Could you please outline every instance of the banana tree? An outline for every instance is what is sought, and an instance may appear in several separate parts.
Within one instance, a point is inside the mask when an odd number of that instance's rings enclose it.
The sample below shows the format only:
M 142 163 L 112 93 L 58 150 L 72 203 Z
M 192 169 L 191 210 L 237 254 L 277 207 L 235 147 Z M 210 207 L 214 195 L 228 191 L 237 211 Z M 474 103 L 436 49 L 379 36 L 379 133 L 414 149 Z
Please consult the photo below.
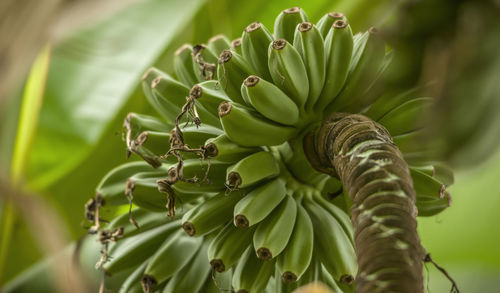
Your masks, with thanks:
M 382 34 L 375 28 L 353 35 L 348 21 L 342 13 L 330 12 L 313 24 L 302 9 L 295 7 L 281 11 L 275 21 L 273 35 L 263 24 L 256 22 L 246 26 L 241 38 L 232 41 L 223 36 L 214 36 L 206 44 L 184 45 L 174 54 L 175 78 L 156 68 L 149 69 L 142 78 L 143 90 L 148 101 L 158 113 L 157 117 L 131 113 L 125 118 L 123 136 L 129 156 L 139 156 L 144 161 L 125 163 L 110 171 L 98 185 L 95 196 L 85 206 L 85 217 L 90 223 L 89 234 L 95 234 L 102 245 L 100 261 L 96 265 L 109 277 L 125 272 L 128 276 L 120 291 L 211 292 L 230 289 L 239 292 L 287 292 L 318 279 L 337 292 L 423 292 L 422 263 L 427 259 L 416 229 L 416 217 L 434 215 L 449 207 L 451 198 L 445 187 L 453 183 L 453 174 L 444 164 L 436 162 L 433 152 L 418 142 L 424 137 L 422 116 L 433 105 L 433 99 L 419 96 L 416 89 L 395 91 L 384 88 L 384 76 L 394 54 L 386 46 Z M 102 210 L 123 211 L 122 206 L 128 209 L 107 224 Z

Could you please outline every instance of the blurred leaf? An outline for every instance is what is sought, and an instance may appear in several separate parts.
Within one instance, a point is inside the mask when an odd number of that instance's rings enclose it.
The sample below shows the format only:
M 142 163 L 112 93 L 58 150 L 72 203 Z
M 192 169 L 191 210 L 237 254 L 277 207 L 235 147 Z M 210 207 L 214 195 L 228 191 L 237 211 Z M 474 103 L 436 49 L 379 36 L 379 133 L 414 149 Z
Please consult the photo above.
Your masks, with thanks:
M 42 109 L 39 127 L 30 160 L 29 179 L 31 185 L 37 189 L 42 189 L 54 182 L 81 162 L 97 144 L 108 124 L 123 106 L 132 93 L 145 70 L 157 59 L 174 35 L 187 23 L 202 1 L 201 0 L 175 1 L 150 0 L 131 6 L 107 20 L 71 37 L 55 49 L 48 79 L 46 99 Z

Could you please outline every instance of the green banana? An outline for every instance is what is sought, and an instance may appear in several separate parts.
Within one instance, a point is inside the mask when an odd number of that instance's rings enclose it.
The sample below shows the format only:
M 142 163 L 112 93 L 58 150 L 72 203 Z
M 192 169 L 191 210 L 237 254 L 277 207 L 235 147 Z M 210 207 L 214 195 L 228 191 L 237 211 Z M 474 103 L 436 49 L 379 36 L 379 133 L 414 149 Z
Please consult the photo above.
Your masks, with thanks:
M 238 39 L 234 39 L 231 43 L 231 49 L 237 53 L 237 54 L 242 55 L 242 38 L 236 38 Z
M 286 190 L 285 183 L 282 179 L 277 178 L 261 186 L 257 187 L 251 191 L 234 206 L 234 224 L 239 227 L 247 227 L 255 225 L 266 218 L 280 203 L 286 195 Z
M 199 204 L 184 214 L 182 221 L 182 225 L 186 233 L 190 236 L 201 236 L 211 232 L 229 221 L 232 217 L 234 205 L 242 198 L 241 191 L 234 191 L 227 195 L 223 192 L 220 193 Z
M 231 48 L 231 42 L 226 36 L 222 35 L 217 35 L 209 39 L 207 46 L 207 48 L 211 51 L 217 56 L 222 53 L 223 50 L 226 50 Z
M 268 217 L 258 225 L 253 237 L 253 242 L 258 258 L 265 260 L 269 260 L 279 255 L 284 250 L 288 243 L 293 230 L 297 214 L 297 206 L 294 199 L 291 196 L 287 195 L 276 209 L 275 208 Z
M 314 238 L 312 221 L 304 208 L 297 203 L 297 214 L 293 231 L 288 244 L 283 253 L 278 256 L 277 261 L 277 268 L 281 275 L 282 280 L 286 283 L 294 282 L 301 278 L 309 266 L 311 262 L 313 250 Z
M 249 62 L 260 77 L 267 80 L 271 80 L 271 77 L 268 66 L 268 52 L 269 44 L 274 40 L 271 34 L 264 25 L 258 22 L 253 22 L 244 29 L 241 41 L 241 46 L 242 56 Z
M 227 185 L 233 188 L 245 188 L 256 184 L 262 181 L 278 176 L 280 172 L 279 166 L 277 161 L 271 153 L 265 151 L 261 151 L 248 156 L 227 168 L 226 175 L 227 173 Z
M 298 107 L 302 109 L 306 103 L 309 92 L 309 81 L 307 75 L 307 71 L 301 56 L 293 46 L 284 39 L 277 39 L 270 44 L 269 49 L 269 53 L 268 64 L 273 83 L 285 92 L 288 96 L 294 100 Z
M 337 283 L 333 278 L 329 272 L 328 272 L 324 266 L 321 266 L 320 280 L 326 284 L 330 289 L 333 289 L 333 292 L 338 293 L 354 293 L 354 291 L 347 291 L 347 292 L 342 290 Z
M 261 114 L 265 117 L 275 122 L 287 125 L 296 125 L 299 119 L 299 109 L 292 99 L 289 97 L 276 86 L 272 83 L 253 75 L 251 75 L 244 80 L 241 86 L 241 92 L 244 99 L 248 104 L 252 106 Z
M 342 282 L 351 281 L 355 275 L 357 267 L 356 262 L 356 257 L 352 243 L 349 236 L 345 233 L 341 224 L 333 216 L 314 201 L 308 198 L 304 198 L 304 206 L 312 220 L 314 226 L 315 244 L 315 248 L 322 263 L 335 279 Z
M 217 273 L 213 272 L 207 279 L 200 293 L 215 293 L 228 292 L 232 291 L 231 287 L 232 279 L 232 268 L 221 273 Z
M 418 94 L 419 88 L 414 88 L 404 92 L 389 91 L 381 96 L 363 113 L 367 116 L 376 121 L 380 120 L 382 117 L 392 110 L 406 102 L 413 99 L 418 98 Z
M 221 162 L 213 160 L 188 159 L 183 161 L 181 170 L 183 174 L 179 174 L 178 169 L 179 163 L 169 169 L 168 174 L 168 181 L 172 184 L 172 188 L 176 191 L 187 194 L 192 194 L 199 196 L 200 192 L 219 192 L 225 190 L 225 173 L 228 166 L 228 163 Z
M 254 71 L 244 58 L 240 55 L 233 51 L 225 50 L 219 56 L 217 69 L 218 79 L 220 85 L 230 99 L 235 102 L 244 105 L 245 103 L 241 95 L 241 85 L 244 79 L 250 75 L 254 74 Z
M 325 210 L 333 216 L 342 227 L 344 232 L 349 238 L 352 244 L 354 245 L 354 233 L 352 224 L 349 215 L 343 210 L 339 207 L 335 205 L 331 202 L 318 195 L 314 197 L 316 202 Z
M 323 38 L 326 39 L 328 33 L 333 24 L 336 20 L 345 20 L 345 18 L 344 14 L 337 12 L 330 12 L 326 14 L 317 22 L 316 26 L 320 32 Z
M 144 131 L 163 132 L 169 132 L 173 125 L 168 124 L 164 121 L 160 120 L 153 116 L 135 113 L 131 111 L 126 117 L 124 121 L 124 125 L 125 130 L 130 130 L 132 138 L 134 138 Z
M 167 168 L 159 168 L 159 172 L 155 171 L 138 173 L 128 178 L 126 183 L 124 195 L 128 196 L 130 201 L 136 205 L 145 209 L 159 212 L 164 211 L 167 204 L 167 197 L 163 194 L 159 192 L 157 181 L 164 177 L 167 173 Z
M 197 76 L 194 70 L 193 64 L 192 51 L 192 46 L 188 44 L 185 44 L 175 51 L 174 58 L 174 66 L 175 72 L 179 80 L 184 84 L 189 86 L 194 84 L 200 81 Z
M 417 198 L 423 196 L 432 198 L 436 199 L 443 198 L 446 192 L 446 185 L 429 175 L 421 171 L 416 169 L 417 168 L 410 167 L 410 174 L 412 178 L 413 183 L 413 187 L 416 193 Z
M 299 7 L 294 7 L 287 9 L 283 10 L 277 17 L 274 24 L 274 32 L 276 39 L 282 38 L 286 40 L 290 43 L 293 43 L 294 39 L 295 30 L 298 24 L 307 21 L 307 17 L 304 11 Z
M 199 249 L 202 243 L 202 238 L 195 238 L 189 237 L 182 231 L 176 231 L 174 234 L 167 238 L 161 246 L 154 253 L 144 272 L 142 280 L 143 289 L 148 293 L 148 289 L 152 289 L 157 285 L 162 283 L 181 270 L 189 262 Z
M 327 108 L 327 113 L 331 113 L 335 111 L 342 111 L 355 112 L 363 109 L 372 103 L 373 95 L 366 94 L 379 73 L 381 65 L 383 64 L 385 53 L 385 44 L 375 28 L 370 28 L 368 32 L 368 38 L 361 52 L 361 48 L 353 53 L 353 65 L 351 72 L 345 81 L 345 86 L 340 93 Z M 340 23 L 344 23 L 344 21 L 340 20 L 334 23 L 334 27 Z M 356 63 L 354 57 L 359 55 L 359 59 Z
M 210 267 L 206 259 L 207 252 L 208 246 L 206 240 L 200 247 L 194 256 L 189 263 L 182 268 L 182 270 L 175 274 L 172 278 L 167 284 L 165 288 L 162 292 L 163 293 L 196 292 L 200 292 L 204 284 L 207 277 L 210 273 Z
M 406 102 L 397 107 L 389 112 L 377 121 L 385 127 L 389 132 L 392 137 L 414 131 L 423 127 L 422 114 L 428 112 L 433 103 L 433 98 L 418 98 Z
M 171 219 L 166 217 L 165 212 L 157 213 L 141 208 L 136 208 L 131 211 L 130 215 L 128 214 L 123 214 L 117 217 L 106 226 L 106 230 L 113 230 L 123 226 L 124 232 L 122 238 L 125 238 L 133 236 L 148 230 L 170 222 L 171 222 Z M 135 223 L 140 227 L 138 228 L 132 222 L 131 224 L 130 218 L 134 219 Z
M 249 110 L 234 103 L 224 102 L 219 105 L 219 115 L 221 123 L 226 134 L 232 141 L 240 145 L 249 147 L 267 145 L 278 145 L 284 142 L 294 136 L 297 130 L 295 127 L 280 125 L 269 120 L 254 111 Z
M 192 51 L 193 69 L 197 77 L 198 81 L 211 80 L 216 78 L 216 69 L 217 55 L 209 49 L 208 49 L 206 45 L 202 44 L 198 44 L 193 47 Z
M 326 71 L 325 64 L 326 60 L 325 53 L 324 42 L 320 32 L 311 22 L 303 22 L 298 25 L 295 34 L 293 45 L 297 50 L 303 59 L 307 72 L 309 83 L 309 92 L 307 100 L 307 104 L 308 108 L 312 108 L 320 95 L 324 85 Z
M 415 204 L 417 208 L 418 212 L 418 216 L 422 216 L 425 217 L 429 216 L 433 216 L 441 212 L 452 205 L 452 197 L 447 191 L 442 198 L 438 198 L 425 196 L 418 196 Z
M 115 243 L 111 243 L 107 253 L 110 257 L 108 261 L 103 265 L 103 269 L 108 275 L 112 275 L 124 270 L 137 266 L 151 256 L 152 252 L 156 251 L 161 244 L 176 230 L 178 230 L 180 223 L 179 219 L 168 223 L 127 238 L 121 239 Z
M 220 103 L 230 101 L 229 97 L 226 94 L 222 89 L 218 82 L 218 81 L 213 80 L 211 81 L 206 81 L 195 85 L 191 88 L 190 93 L 190 97 L 196 98 L 196 102 L 198 102 L 213 115 L 218 118 L 218 107 Z
M 434 166 L 434 172 L 433 177 L 444 184 L 444 185 L 449 186 L 453 184 L 454 182 L 454 175 L 452 170 L 449 166 L 444 163 L 436 163 Z
M 242 254 L 247 248 L 252 238 L 255 229 L 253 227 L 242 229 L 235 227 L 232 223 L 228 223 L 225 227 L 223 227 L 211 242 L 207 253 L 210 264 L 213 270 L 217 272 L 223 272 L 227 270 L 237 263 Z
M 145 162 L 139 161 L 126 163 L 116 167 L 105 175 L 96 188 L 96 194 L 100 196 L 105 200 L 105 204 L 118 205 L 127 203 L 127 199 L 125 193 L 128 178 L 138 173 L 147 172 L 153 172 L 157 171 L 151 166 Z M 157 172 L 160 174 L 161 170 Z
M 257 152 L 263 149 L 256 147 L 245 147 L 235 143 L 230 140 L 226 134 L 222 134 L 214 138 L 208 139 L 204 147 L 206 150 L 208 156 L 216 160 L 223 162 L 234 163 L 253 153 Z
M 322 111 L 324 107 L 332 101 L 335 101 L 338 95 L 344 86 L 348 77 L 350 65 L 351 65 L 351 56 L 353 52 L 353 38 L 351 29 L 346 20 L 336 20 L 327 35 L 325 41 L 325 61 L 326 59 L 325 83 L 318 101 L 315 106 L 316 111 Z
M 142 293 L 143 291 L 141 285 L 141 279 L 146 267 L 149 263 L 149 259 L 147 259 L 139 266 L 134 270 L 132 274 L 129 275 L 120 288 L 119 293 Z
M 182 135 L 183 143 L 189 146 L 194 148 L 198 148 L 204 145 L 208 139 L 214 138 L 224 133 L 222 130 L 216 127 L 209 125 L 202 125 L 198 126 L 194 125 L 190 125 L 185 127 L 180 127 Z M 171 136 L 179 137 L 175 129 L 171 131 Z M 178 143 L 174 142 L 174 145 Z
M 234 271 L 232 281 L 233 288 L 236 293 L 250 293 L 257 292 L 255 293 L 263 292 L 274 272 L 275 265 L 274 261 L 262 261 L 256 257 L 252 246 L 249 246 L 241 257 Z

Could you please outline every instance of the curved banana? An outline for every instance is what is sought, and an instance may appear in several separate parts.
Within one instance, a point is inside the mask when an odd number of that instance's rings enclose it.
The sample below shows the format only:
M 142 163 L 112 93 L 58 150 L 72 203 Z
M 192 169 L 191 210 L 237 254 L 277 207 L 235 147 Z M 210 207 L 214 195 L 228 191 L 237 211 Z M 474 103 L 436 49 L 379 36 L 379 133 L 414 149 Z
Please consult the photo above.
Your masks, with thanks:
M 226 175 L 227 173 L 227 185 L 233 188 L 245 188 L 256 184 L 264 180 L 278 176 L 280 172 L 278 162 L 270 152 L 262 151 L 248 156 L 227 168 Z
M 423 127 L 425 121 L 421 121 L 422 114 L 428 112 L 434 101 L 432 98 L 417 98 L 406 102 L 395 108 L 378 120 L 378 122 L 384 126 L 389 132 L 391 136 L 395 136 L 414 131 Z
M 338 95 L 344 86 L 348 77 L 350 65 L 351 65 L 351 57 L 353 50 L 353 39 L 352 32 L 347 20 L 338 20 L 333 23 L 326 37 L 325 42 L 325 54 L 326 64 L 325 83 L 320 97 L 314 108 L 318 111 L 322 111 L 324 107 L 332 101 L 336 100 Z
M 232 223 L 228 223 L 225 227 L 223 227 L 211 242 L 207 253 L 211 268 L 217 272 L 223 272 L 231 268 L 235 264 L 237 263 L 242 254 L 248 247 L 253 235 L 255 229 L 252 227 L 244 229 L 235 227 Z
M 235 52 L 228 50 L 223 50 L 219 57 L 217 69 L 218 79 L 221 87 L 232 101 L 244 105 L 245 103 L 242 97 L 240 88 L 244 79 L 250 75 L 254 74 L 254 71 L 243 57 Z
M 425 217 L 429 216 L 433 216 L 441 212 L 452 205 L 452 197 L 447 191 L 442 198 L 438 198 L 425 196 L 421 196 L 417 197 L 415 205 L 416 205 L 418 212 L 418 216 L 422 216 Z
M 326 39 L 328 33 L 333 24 L 336 20 L 345 20 L 345 18 L 344 14 L 337 12 L 330 12 L 326 14 L 317 22 L 316 26 L 320 32 L 323 38 Z
M 199 196 L 201 192 L 219 192 L 226 189 L 225 182 L 226 181 L 225 172 L 229 165 L 226 163 L 213 160 L 187 159 L 182 162 L 182 168 L 178 170 L 179 163 L 175 165 L 168 170 L 168 179 L 171 183 L 174 190 L 186 194 L 194 194 L 195 196 Z
M 242 55 L 252 66 L 258 75 L 264 79 L 271 80 L 271 77 L 268 66 L 268 52 L 269 44 L 274 40 L 271 34 L 264 25 L 258 22 L 253 22 L 244 29 L 241 41 L 241 47 Z
M 325 81 L 326 70 L 325 63 L 326 62 L 325 53 L 324 42 L 320 32 L 311 22 L 303 22 L 298 25 L 295 34 L 293 45 L 297 50 L 303 59 L 307 72 L 309 83 L 309 95 L 308 95 L 306 108 L 311 109 L 319 97 L 323 88 Z
M 304 198 L 304 206 L 310 217 L 314 226 L 315 242 L 315 248 L 322 263 L 326 268 L 334 277 L 336 281 L 351 283 L 356 273 L 357 267 L 356 260 L 356 256 L 353 245 L 349 237 L 345 232 L 341 224 L 329 213 L 318 204 L 309 198 Z
M 297 214 L 297 206 L 294 199 L 291 196 L 287 195 L 276 209 L 275 208 L 268 217 L 258 225 L 253 237 L 253 242 L 258 258 L 265 260 L 269 260 L 279 255 L 284 250 L 288 243 L 293 230 Z
M 145 231 L 134 236 L 123 239 L 111 244 L 107 253 L 110 257 L 108 262 L 103 265 L 103 269 L 107 274 L 111 275 L 136 266 L 143 262 L 150 257 L 152 252 L 156 251 L 160 245 L 164 242 L 167 237 L 171 237 L 171 234 L 179 228 L 180 221 L 176 220 L 152 229 Z
M 242 146 L 249 147 L 267 145 L 278 145 L 293 137 L 297 130 L 294 127 L 282 125 L 275 123 L 267 119 L 256 112 L 249 110 L 234 103 L 224 102 L 219 105 L 219 115 L 221 123 L 227 136 L 234 142 Z
M 256 147 L 247 147 L 241 146 L 237 144 L 230 140 L 226 134 L 222 134 L 214 138 L 207 140 L 204 147 L 206 150 L 208 156 L 216 160 L 223 162 L 234 163 L 242 159 L 251 154 L 263 149 Z
M 188 44 L 184 44 L 178 49 L 176 51 L 174 55 L 174 69 L 177 76 L 179 80 L 183 83 L 187 85 L 192 85 L 200 81 L 197 76 L 194 70 L 193 64 L 192 51 L 192 46 Z
M 218 106 L 223 102 L 227 102 L 231 100 L 222 89 L 222 88 L 218 81 L 212 80 L 208 81 L 202 82 L 193 86 L 190 91 L 190 96 L 196 99 L 196 102 L 198 102 L 213 115 L 218 118 Z
M 306 103 L 309 92 L 309 81 L 307 75 L 307 71 L 301 56 L 293 46 L 283 38 L 272 41 L 269 47 L 269 54 L 268 65 L 273 82 L 291 98 L 294 100 L 298 107 L 302 109 Z
M 209 49 L 208 49 L 206 45 L 202 44 L 197 45 L 193 46 L 192 55 L 193 65 L 193 69 L 197 77 L 198 81 L 209 80 L 215 79 L 217 73 L 216 69 L 217 63 L 217 55 Z
M 141 279 L 146 267 L 149 263 L 149 259 L 148 258 L 145 262 L 136 268 L 127 278 L 123 283 L 119 289 L 119 293 L 141 293 L 143 292 L 141 284 Z
M 218 136 L 223 134 L 222 130 L 216 127 L 209 125 L 203 125 L 203 124 L 199 126 L 193 125 L 184 127 L 180 127 L 184 144 L 185 144 L 193 148 L 198 148 L 204 145 L 208 139 L 214 138 Z M 172 134 L 176 134 L 176 129 L 172 130 Z
M 156 285 L 161 284 L 183 268 L 189 262 L 199 249 L 202 243 L 202 238 L 197 238 L 189 237 L 182 231 L 176 231 L 175 233 L 165 240 L 163 244 L 156 250 L 146 268 L 142 280 L 141 280 L 143 288 L 147 293 L 149 289 L 153 289 Z
M 290 43 L 293 43 L 294 39 L 295 30 L 298 24 L 307 21 L 307 16 L 303 10 L 299 7 L 294 7 L 287 9 L 283 10 L 277 17 L 274 24 L 274 34 L 277 39 L 282 38 L 286 40 Z
M 248 104 L 252 106 L 261 114 L 267 118 L 281 124 L 288 125 L 295 125 L 299 119 L 299 109 L 292 99 L 289 97 L 276 86 L 272 83 L 253 75 L 251 75 L 244 80 L 241 86 L 241 92 L 244 99 Z
M 216 35 L 208 40 L 207 47 L 207 48 L 215 54 L 215 56 L 219 56 L 222 52 L 223 50 L 227 50 L 231 48 L 231 42 L 226 36 L 222 35 Z
M 416 193 L 417 198 L 422 196 L 437 199 L 444 198 L 446 191 L 446 185 L 441 182 L 435 178 L 413 167 L 410 167 L 410 174 L 412 178 L 413 183 L 413 187 Z
M 236 38 L 238 39 L 234 39 L 231 43 L 231 49 L 237 53 L 238 54 L 242 55 L 242 38 Z
M 253 247 L 249 246 L 241 257 L 234 271 L 232 281 L 233 288 L 236 293 L 250 293 L 257 292 L 255 293 L 263 292 L 275 270 L 274 265 L 274 261 L 264 261 L 257 258 L 254 253 Z
M 339 207 L 320 196 L 316 196 L 315 199 L 319 205 L 333 216 L 342 227 L 344 232 L 349 238 L 352 244 L 354 245 L 354 232 L 350 217 L 346 212 Z
M 136 208 L 131 211 L 130 215 L 128 214 L 123 214 L 117 217 L 106 226 L 106 230 L 113 230 L 122 227 L 124 230 L 122 238 L 130 237 L 172 221 L 167 217 L 164 212 L 160 212 L 156 213 L 142 208 Z M 131 224 L 130 218 L 134 219 L 139 228 L 132 223 Z
M 189 236 L 201 236 L 211 232 L 228 222 L 232 217 L 234 205 L 242 198 L 241 191 L 234 191 L 229 194 L 222 192 L 197 205 L 197 206 L 185 213 L 182 219 L 182 227 Z M 216 218 L 213 216 L 217 214 Z
M 196 253 L 192 258 L 189 263 L 182 268 L 182 270 L 175 274 L 168 282 L 165 288 L 162 292 L 163 293 L 196 292 L 200 292 L 205 282 L 206 278 L 210 273 L 210 266 L 207 262 L 206 257 L 208 246 L 207 242 L 204 242 L 200 247 Z
M 251 191 L 234 206 L 234 224 L 239 227 L 245 228 L 256 224 L 265 219 L 280 203 L 286 195 L 286 190 L 285 183 L 282 179 L 277 178 L 261 186 L 257 187 Z
M 288 244 L 283 253 L 278 256 L 277 261 L 277 268 L 281 274 L 282 280 L 286 283 L 296 282 L 299 278 L 300 279 L 310 265 L 312 257 L 314 244 L 314 228 L 311 220 L 305 209 L 297 203 L 297 214 L 293 231 Z
M 392 110 L 406 102 L 413 99 L 418 98 L 418 93 L 421 88 L 413 88 L 403 92 L 391 90 L 386 93 L 380 96 L 364 113 L 365 116 L 367 116 L 376 121 L 380 120 L 382 117 Z

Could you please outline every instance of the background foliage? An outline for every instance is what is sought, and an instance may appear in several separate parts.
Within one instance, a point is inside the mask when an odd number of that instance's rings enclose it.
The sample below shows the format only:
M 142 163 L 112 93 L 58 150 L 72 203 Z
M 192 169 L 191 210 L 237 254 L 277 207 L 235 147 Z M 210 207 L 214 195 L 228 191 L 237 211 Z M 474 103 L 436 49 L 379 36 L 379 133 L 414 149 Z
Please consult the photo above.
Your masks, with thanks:
M 121 139 L 121 128 L 124 116 L 129 112 L 152 113 L 138 86 L 142 73 L 153 64 L 171 73 L 173 52 L 185 42 L 196 43 L 205 42 L 213 35 L 223 33 L 233 39 L 240 36 L 245 25 L 257 20 L 271 28 L 274 17 L 283 9 L 299 4 L 314 23 L 326 12 L 339 11 L 345 13 L 355 32 L 374 26 L 387 28 L 392 45 L 403 52 L 397 57 L 400 67 L 394 67 L 393 86 L 439 77 L 447 82 L 434 95 L 444 101 L 438 111 L 440 117 L 451 118 L 438 121 L 445 141 L 434 139 L 447 154 L 461 154 L 464 158 L 450 155 L 454 162 L 464 162 L 450 191 L 454 197 L 453 206 L 439 216 L 419 220 L 419 228 L 423 244 L 436 260 L 456 278 L 463 292 L 493 292 L 500 284 L 497 277 L 500 273 L 500 235 L 496 223 L 500 218 L 498 211 L 500 207 L 500 154 L 494 155 L 498 134 L 498 120 L 476 119 L 483 114 L 478 109 L 466 118 L 462 116 L 472 101 L 456 93 L 458 88 L 473 92 L 482 109 L 490 108 L 489 117 L 500 117 L 496 86 L 481 79 L 463 84 L 466 75 L 460 74 L 471 65 L 486 76 L 500 77 L 498 53 L 488 49 L 500 42 L 490 37 L 499 30 L 496 22 L 473 20 L 489 29 L 480 40 L 487 49 L 472 51 L 489 53 L 490 65 L 478 66 L 474 55 L 461 67 L 456 67 L 464 45 L 457 42 L 456 30 L 460 27 L 462 14 L 472 11 L 480 16 L 491 6 L 494 11 L 485 16 L 485 20 L 498 18 L 498 1 L 473 4 L 457 1 L 453 4 L 436 4 L 432 1 L 416 1 L 412 5 L 393 0 L 286 1 L 174 0 L 146 0 L 126 7 L 100 22 L 87 25 L 53 46 L 42 108 L 26 164 L 23 185 L 36 192 L 57 211 L 72 240 L 76 240 L 86 233 L 81 226 L 84 203 L 91 197 L 100 178 L 112 167 L 125 160 L 125 147 Z M 11 240 L 1 239 L 10 243 L 3 282 L 7 281 L 43 257 L 39 244 L 34 240 L 23 218 L 17 215 Z M 3 177 L 8 177 L 16 137 L 23 90 L 19 90 L 11 95 L 6 106 L 1 109 L 0 160 Z M 449 288 L 449 283 L 429 265 L 431 292 L 443 292 Z M 448 74 L 425 76 L 429 61 L 432 69 L 458 68 L 453 75 Z M 482 140 L 475 144 L 466 140 L 470 133 L 489 138 L 487 143 Z M 476 166 L 469 157 L 489 158 L 487 162 Z M 466 151 L 456 151 L 452 146 L 467 142 Z M 449 55 L 448 64 L 436 63 L 445 52 Z M 466 119 L 456 122 L 457 116 Z

